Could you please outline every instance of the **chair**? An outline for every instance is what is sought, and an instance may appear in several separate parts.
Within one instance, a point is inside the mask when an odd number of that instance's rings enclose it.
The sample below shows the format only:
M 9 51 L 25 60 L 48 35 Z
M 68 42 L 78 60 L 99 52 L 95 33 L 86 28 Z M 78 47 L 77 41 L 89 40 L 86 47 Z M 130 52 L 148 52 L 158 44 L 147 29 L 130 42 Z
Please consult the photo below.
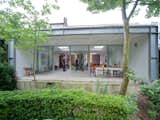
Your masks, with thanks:
M 29 76 L 33 74 L 32 68 L 26 67 L 24 69 L 26 77 L 27 76 Z
M 91 64 L 90 69 L 90 75 L 93 74 L 95 76 L 96 65 L 95 64 Z

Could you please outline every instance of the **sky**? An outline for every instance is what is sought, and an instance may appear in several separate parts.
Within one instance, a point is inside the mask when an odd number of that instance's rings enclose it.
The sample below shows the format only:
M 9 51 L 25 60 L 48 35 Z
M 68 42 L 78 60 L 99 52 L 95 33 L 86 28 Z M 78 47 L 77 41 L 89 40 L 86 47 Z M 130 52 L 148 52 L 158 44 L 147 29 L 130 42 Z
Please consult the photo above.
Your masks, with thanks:
M 107 12 L 103 13 L 95 14 L 93 14 L 85 9 L 87 9 L 87 5 L 79 1 L 81 0 L 58 0 L 58 4 L 60 8 L 59 10 L 54 10 L 52 13 L 52 15 L 50 15 L 49 20 L 50 23 L 56 23 L 63 22 L 63 18 L 66 17 L 67 17 L 68 25 L 90 25 L 107 24 L 122 24 L 121 13 L 121 12 L 120 8 L 115 10 L 111 10 Z M 130 23 L 133 24 L 151 24 L 151 22 L 159 22 L 160 24 L 160 17 L 158 18 L 154 18 L 146 19 L 145 16 L 145 8 L 142 8 L 141 6 L 141 12 L 140 10 L 139 15 L 132 18 L 131 17 Z

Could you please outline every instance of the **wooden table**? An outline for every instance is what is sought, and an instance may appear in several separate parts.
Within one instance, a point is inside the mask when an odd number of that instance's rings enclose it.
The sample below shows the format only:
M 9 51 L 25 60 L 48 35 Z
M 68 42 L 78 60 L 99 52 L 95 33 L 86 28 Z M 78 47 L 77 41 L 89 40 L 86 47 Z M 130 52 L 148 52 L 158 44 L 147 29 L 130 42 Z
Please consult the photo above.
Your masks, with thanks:
M 28 67 L 26 67 L 24 68 L 26 76 L 29 76 L 33 74 L 32 68 Z
M 96 67 L 96 71 L 95 69 L 96 76 L 103 75 L 104 77 L 104 74 L 111 74 L 109 75 L 113 77 L 116 76 L 121 76 L 122 72 L 122 68 L 118 67 L 103 67 L 105 68 L 101 67 Z M 118 73 L 119 71 L 119 75 Z
M 107 68 L 111 75 L 111 76 L 121 76 L 122 72 L 122 68 L 118 67 L 109 67 Z M 119 75 L 118 74 L 119 71 Z
M 104 69 L 101 67 L 96 67 L 95 74 L 96 72 L 96 76 L 103 75 L 104 75 Z

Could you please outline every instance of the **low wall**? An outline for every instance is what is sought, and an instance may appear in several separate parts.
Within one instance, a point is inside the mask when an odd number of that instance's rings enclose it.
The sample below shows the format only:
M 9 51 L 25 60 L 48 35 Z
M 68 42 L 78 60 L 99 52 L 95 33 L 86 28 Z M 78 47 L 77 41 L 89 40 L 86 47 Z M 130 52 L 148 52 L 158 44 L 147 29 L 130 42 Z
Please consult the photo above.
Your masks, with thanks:
M 116 82 L 112 81 L 114 82 L 108 81 L 99 81 L 101 80 L 95 81 L 66 81 L 62 80 L 52 81 L 33 81 L 21 80 L 17 82 L 17 88 L 20 89 L 37 89 L 46 88 L 52 86 L 54 86 L 67 89 L 84 89 L 91 92 L 100 93 L 104 94 L 107 93 L 115 94 L 119 92 L 120 88 L 121 81 L 117 82 L 116 80 Z M 128 94 L 133 94 L 138 93 L 139 89 L 139 85 L 135 84 L 132 82 L 130 82 L 129 85 L 128 90 Z

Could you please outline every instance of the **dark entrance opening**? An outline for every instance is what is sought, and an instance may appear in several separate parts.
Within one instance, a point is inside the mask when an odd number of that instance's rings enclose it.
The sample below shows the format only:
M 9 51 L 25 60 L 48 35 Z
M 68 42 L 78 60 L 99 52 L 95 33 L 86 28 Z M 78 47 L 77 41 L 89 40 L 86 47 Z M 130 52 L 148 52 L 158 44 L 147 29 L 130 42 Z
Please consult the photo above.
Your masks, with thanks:
M 159 69 L 159 76 L 158 76 L 160 79 L 160 49 L 159 51 L 159 65 L 158 63 L 159 67 L 158 65 Z

